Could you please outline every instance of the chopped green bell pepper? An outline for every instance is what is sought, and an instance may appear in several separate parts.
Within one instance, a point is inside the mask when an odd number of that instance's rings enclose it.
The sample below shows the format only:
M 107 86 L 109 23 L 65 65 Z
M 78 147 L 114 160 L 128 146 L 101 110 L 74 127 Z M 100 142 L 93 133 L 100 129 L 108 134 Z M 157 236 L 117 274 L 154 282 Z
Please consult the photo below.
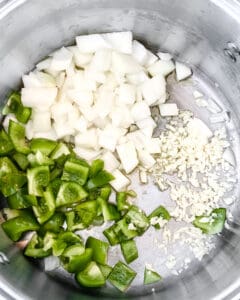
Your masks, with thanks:
M 110 185 L 105 185 L 107 186 L 104 186 L 101 188 L 99 196 L 103 199 L 107 201 L 108 201 L 109 198 L 111 194 L 112 189 Z
M 89 263 L 91 262 L 92 258 L 92 249 L 87 248 L 85 249 L 82 245 L 82 251 L 76 251 L 79 253 L 70 254 L 66 255 L 65 253 L 68 248 L 65 250 L 62 256 L 62 259 L 64 267 L 68 272 L 73 273 L 75 273 L 84 270 Z
M 57 196 L 60 188 L 62 184 L 62 180 L 58 178 L 56 178 L 50 182 L 49 185 L 51 187 L 55 200 Z
M 55 200 L 52 191 L 50 187 L 47 187 L 46 191 L 44 192 L 43 193 L 43 197 L 38 200 L 38 204 L 37 206 L 33 206 L 33 211 L 39 223 L 42 224 L 49 220 L 53 215 L 55 211 Z
M 40 230 L 44 233 L 45 232 L 49 231 L 54 233 L 58 233 L 63 229 L 62 227 L 65 220 L 65 216 L 64 213 L 60 212 L 55 212 L 53 216 L 45 223 L 42 226 Z
M 144 274 L 144 283 L 145 285 L 155 283 L 161 280 L 162 278 L 158 273 L 145 267 Z
M 117 209 L 120 211 L 124 211 L 128 209 L 129 209 L 130 205 L 127 201 L 127 193 L 125 192 L 118 192 L 116 193 L 116 197 Z
M 30 147 L 31 151 L 35 153 L 39 151 L 46 156 L 50 155 L 56 147 L 57 146 L 57 142 L 55 141 L 43 138 L 35 138 L 30 141 Z
M 9 196 L 7 199 L 8 204 L 10 208 L 15 209 L 22 209 L 30 207 L 34 205 L 37 205 L 37 200 L 35 196 L 29 195 L 26 187 L 24 187 L 14 194 Z
M 121 243 L 121 250 L 125 260 L 128 264 L 132 262 L 133 261 L 138 258 L 138 248 L 137 250 L 136 242 L 133 240 L 128 240 L 130 241 L 125 241 Z
M 104 166 L 104 161 L 99 159 L 97 159 L 93 161 L 90 167 L 89 173 L 89 177 L 91 178 L 96 176 L 99 172 L 103 170 Z
M 111 273 L 110 273 L 108 278 L 109 282 L 113 285 L 118 289 L 123 292 L 128 288 L 133 280 L 136 276 L 136 272 L 126 265 L 120 261 L 113 267 L 113 268 Z
M 6 105 L 3 109 L 2 113 L 5 115 L 12 113 L 15 114 L 17 120 L 22 123 L 26 124 L 28 121 L 31 115 L 32 110 L 28 107 L 25 107 L 22 105 L 20 93 L 18 92 L 12 92 L 9 97 Z
M 9 154 L 14 148 L 13 144 L 7 133 L 6 133 L 4 129 L 3 128 L 0 132 L 0 156 L 3 156 Z
M 115 227 L 117 227 L 113 225 L 113 226 L 110 227 L 104 230 L 103 233 L 108 240 L 111 246 L 113 246 L 119 243 L 120 243 L 120 242 L 117 235 L 114 230 Z
M 119 220 L 120 218 L 120 214 L 117 209 L 117 207 L 113 204 L 109 203 L 104 199 L 100 197 L 97 198 L 97 203 L 98 203 L 102 213 L 105 222 L 106 221 L 115 220 Z
M 103 171 L 98 172 L 96 176 L 93 177 L 88 180 L 86 186 L 88 190 L 94 189 L 100 187 L 101 187 L 107 184 L 114 179 L 114 176 L 108 172 L 104 170 L 101 170 Z
M 56 207 L 62 206 L 65 205 L 70 205 L 73 203 L 79 202 L 80 201 L 86 198 L 88 194 L 83 188 L 83 187 L 78 184 L 74 182 L 63 182 L 60 187 L 56 200 Z
M 109 244 L 101 240 L 97 239 L 93 237 L 88 237 L 87 241 L 86 242 L 86 246 L 87 248 L 91 248 L 93 251 L 92 256 L 93 254 L 93 260 L 101 264 L 106 264 L 107 262 L 107 254 L 109 246 Z
M 39 225 L 32 214 L 27 212 L 23 212 L 25 213 L 9 220 L 8 220 L 1 224 L 2 227 L 7 236 L 14 241 L 18 241 L 21 238 L 22 234 L 28 231 L 32 231 L 37 230 L 39 229 Z
M 165 207 L 161 206 L 160 206 L 154 210 L 148 217 L 149 222 L 151 222 L 151 219 L 155 217 L 165 219 L 163 220 L 168 220 L 168 222 L 171 218 L 170 214 L 169 213 L 166 209 Z M 159 224 L 155 224 L 154 226 L 156 229 L 160 229 L 160 225 Z
M 90 262 L 84 270 L 76 274 L 76 281 L 81 285 L 85 287 L 100 287 L 104 285 L 106 280 L 105 279 L 99 267 L 94 261 Z
M 13 158 L 16 162 L 19 167 L 23 170 L 26 170 L 29 164 L 29 162 L 26 156 L 27 155 L 25 155 L 21 153 L 15 153 L 14 155 L 13 153 Z
M 219 233 L 223 230 L 226 218 L 226 209 L 224 208 L 216 208 L 218 209 L 214 209 L 210 214 L 211 215 L 203 216 L 196 216 L 194 221 L 193 224 L 196 227 L 202 230 L 203 233 L 210 234 L 215 234 Z
M 51 251 L 50 249 L 46 250 L 43 249 L 43 242 L 41 237 L 40 237 L 35 233 L 27 246 L 24 252 L 25 255 L 30 257 L 39 258 L 47 257 L 47 256 L 51 255 Z
M 48 250 L 52 249 L 54 243 L 57 237 L 57 235 L 55 233 L 51 232 L 46 232 L 43 239 L 43 249 L 44 251 L 48 251 Z
M 28 187 L 28 191 L 30 195 L 41 196 L 43 196 L 43 188 L 47 186 L 49 184 L 50 178 L 50 174 L 49 167 L 47 166 L 41 166 L 37 167 L 30 169 L 27 170 Z
M 20 124 L 15 122 L 12 120 L 10 120 L 9 124 L 8 133 L 13 145 L 17 152 L 24 154 L 26 154 L 30 153 L 30 149 L 25 139 L 25 130 L 24 126 L 20 125 Z
M 50 157 L 54 160 L 58 159 L 63 156 L 68 156 L 66 155 L 70 154 L 69 147 L 68 149 L 67 145 L 61 142 L 59 142 L 56 146 L 54 150 L 52 152 Z
M 78 183 L 80 185 L 84 185 L 86 182 L 88 177 L 89 169 L 90 168 L 81 165 L 77 163 L 74 163 L 70 161 L 66 161 L 65 165 L 64 166 L 63 173 L 61 179 L 65 181 L 69 181 Z
M 73 231 L 79 229 L 79 230 L 87 227 L 92 224 L 97 215 L 97 209 L 98 205 L 96 201 L 87 201 L 77 205 L 74 209 L 74 211 L 66 212 L 68 230 Z
M 147 230 L 149 226 L 149 222 L 147 217 L 146 214 L 137 207 L 135 206 L 131 206 L 131 207 L 124 217 L 126 221 L 126 223 L 130 224 L 131 223 L 135 226 L 137 231 L 139 235 L 141 235 Z
M 8 157 L 0 157 L 0 190 L 5 197 L 7 197 L 14 194 L 15 193 L 26 183 L 27 179 L 24 173 L 20 172 Z
M 105 279 L 107 279 L 112 270 L 112 267 L 108 266 L 110 265 L 105 265 L 99 264 L 98 265 Z
M 82 243 L 82 242 L 81 238 L 77 235 L 71 232 L 67 231 L 67 232 L 60 233 L 57 238 L 54 242 L 52 247 L 53 253 L 54 256 L 58 256 L 62 255 L 65 249 L 69 246 Z
M 54 165 L 54 161 L 50 158 L 44 154 L 40 151 L 36 151 L 36 153 L 35 154 L 31 153 L 27 156 L 27 159 L 31 166 L 31 167 L 44 166 L 50 166 Z

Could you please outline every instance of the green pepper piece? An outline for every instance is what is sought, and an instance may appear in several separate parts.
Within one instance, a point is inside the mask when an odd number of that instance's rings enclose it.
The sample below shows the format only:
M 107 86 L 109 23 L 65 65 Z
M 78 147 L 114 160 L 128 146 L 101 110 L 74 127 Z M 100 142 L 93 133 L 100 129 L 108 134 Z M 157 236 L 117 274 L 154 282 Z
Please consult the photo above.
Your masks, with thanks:
M 85 248 L 83 244 L 81 243 L 77 244 L 75 244 L 70 246 L 65 249 L 62 255 L 64 257 L 69 258 L 73 256 L 76 256 L 81 255 L 85 252 Z
M 54 160 L 56 160 L 63 156 L 68 156 L 66 155 L 70 154 L 69 147 L 68 149 L 67 145 L 61 142 L 59 143 L 58 143 L 54 150 L 52 152 L 50 157 Z
M 55 212 L 53 216 L 45 223 L 43 225 L 40 230 L 44 233 L 45 232 L 49 231 L 55 233 L 59 233 L 62 229 L 63 224 L 65 220 L 65 215 L 61 212 Z
M 110 265 L 105 265 L 99 264 L 98 265 L 105 279 L 107 279 L 112 270 L 112 267 L 108 266 Z
M 57 146 L 57 142 L 55 141 L 43 138 L 33 138 L 30 143 L 30 147 L 31 151 L 35 153 L 39 151 L 46 156 L 50 155 L 56 147 Z
M 28 194 L 27 188 L 24 187 L 14 194 L 9 196 L 7 200 L 9 207 L 13 209 L 22 209 L 30 207 L 34 205 L 37 205 L 37 200 L 35 196 L 29 195 Z
M 70 205 L 70 204 L 78 202 L 86 198 L 88 194 L 83 188 L 83 187 L 78 184 L 74 182 L 63 182 L 60 187 L 56 200 L 56 207 L 62 206 L 65 205 Z
M 54 161 L 48 157 L 40 151 L 36 151 L 36 153 L 35 154 L 31 153 L 27 156 L 28 162 L 30 163 L 31 167 L 44 166 L 50 166 L 54 165 Z
M 121 250 L 125 260 L 128 264 L 132 262 L 133 261 L 138 258 L 138 248 L 137 250 L 136 242 L 133 240 L 128 240 L 130 241 L 125 241 L 121 243 Z
M 161 280 L 162 278 L 158 273 L 145 267 L 144 274 L 144 283 L 145 285 L 155 283 Z
M 59 190 L 62 184 L 62 180 L 58 178 L 56 178 L 50 182 L 49 185 L 51 188 L 55 199 L 57 197 Z
M 114 230 L 115 227 L 117 227 L 113 225 L 113 226 L 110 227 L 104 230 L 103 233 L 108 240 L 111 246 L 113 246 L 119 243 L 120 242 L 117 235 Z
M 37 230 L 39 229 L 39 226 L 32 214 L 30 213 L 25 212 L 25 214 L 24 215 L 20 215 L 1 224 L 2 227 L 7 236 L 14 241 L 18 241 L 21 238 L 22 234 L 28 231 Z
M 30 257 L 39 258 L 47 257 L 47 256 L 51 255 L 51 251 L 50 249 L 46 250 L 43 249 L 43 242 L 41 238 L 36 234 L 34 234 L 32 238 L 26 248 L 24 252 L 25 255 Z
M 85 287 L 100 287 L 104 285 L 106 280 L 105 279 L 100 269 L 96 263 L 92 261 L 93 262 L 90 262 L 84 270 L 76 274 L 76 281 L 81 285 Z
M 115 220 L 119 220 L 120 218 L 120 214 L 117 209 L 115 205 L 110 203 L 107 203 L 107 201 L 100 197 L 97 198 L 97 203 L 98 203 L 101 209 L 102 214 L 104 219 L 104 221 Z
M 85 228 L 92 224 L 95 219 L 97 215 L 97 209 L 98 205 L 96 201 L 87 201 L 77 205 L 74 209 L 74 211 L 68 212 L 66 213 L 68 230 L 72 231 Z
M 64 166 L 63 173 L 61 179 L 65 181 L 69 181 L 78 183 L 80 185 L 84 185 L 86 182 L 88 177 L 89 169 L 90 168 L 81 165 L 77 163 L 69 162 L 71 161 L 66 161 L 65 165 Z
M 107 186 L 104 186 L 101 188 L 99 196 L 103 199 L 107 201 L 108 201 L 109 198 L 111 194 L 112 189 L 110 185 L 105 185 Z
M 171 217 L 168 211 L 167 211 L 165 207 L 161 206 L 160 206 L 154 210 L 148 217 L 149 222 L 151 222 L 151 219 L 157 217 L 157 218 L 161 218 L 168 221 L 172 218 Z M 160 225 L 158 224 L 154 224 L 156 225 L 152 225 L 157 229 L 160 229 Z
M 129 225 L 131 223 L 135 226 L 138 233 L 138 235 L 142 235 L 148 228 L 149 226 L 149 222 L 147 217 L 146 214 L 137 207 L 135 206 L 131 206 L 131 207 L 124 217 L 126 221 Z
M 47 166 L 41 166 L 37 167 L 30 169 L 27 170 L 28 186 L 28 193 L 31 195 L 39 196 L 43 196 L 43 187 L 46 187 L 49 183 L 50 178 L 50 174 L 49 167 Z
M 15 122 L 12 120 L 10 120 L 9 124 L 8 133 L 11 140 L 17 152 L 24 154 L 26 154 L 30 153 L 30 149 L 25 139 L 25 130 L 24 126 L 20 125 L 20 124 Z
M 118 289 L 123 292 L 128 288 L 133 280 L 136 276 L 136 272 L 126 265 L 120 261 L 113 267 L 113 268 L 108 278 L 109 282 L 113 285 Z
M 91 262 L 92 258 L 92 249 L 86 248 L 82 254 L 75 255 L 68 257 L 70 258 L 65 258 L 64 268 L 69 272 L 71 273 L 75 273 L 84 270 L 89 263 Z
M 113 225 L 112 226 L 115 233 L 119 241 L 121 242 L 125 241 L 130 240 L 139 235 L 139 234 L 136 227 L 136 229 L 129 229 L 129 224 L 127 223 L 125 218 L 123 218 Z
M 27 155 L 25 155 L 21 153 L 15 153 L 14 155 L 13 153 L 13 158 L 16 162 L 19 167 L 23 170 L 26 170 L 29 164 L 29 162 L 26 156 Z
M 79 164 L 88 168 L 90 168 L 90 166 L 87 162 L 87 161 L 83 159 L 76 156 L 75 153 L 71 153 L 71 155 L 69 155 L 69 159 L 68 159 L 70 162 Z
M 57 235 L 55 233 L 51 232 L 45 232 L 45 234 L 43 240 L 43 249 L 44 251 L 48 251 L 48 250 L 52 249 L 54 243 L 57 237 Z
M 55 200 L 52 191 L 50 187 L 47 187 L 46 191 L 44 192 L 43 193 L 43 198 L 41 198 L 38 200 L 38 204 L 37 206 L 33 206 L 33 211 L 39 223 L 42 224 L 49 220 L 53 215 L 55 211 Z
M 127 201 L 127 193 L 125 192 L 117 192 L 116 195 L 116 199 L 117 207 L 119 211 L 124 211 L 128 209 L 129 209 L 130 205 Z
M 61 177 L 62 175 L 62 169 L 57 167 L 53 169 L 50 174 L 50 181 L 52 181 L 56 179 L 57 178 Z
M 29 213 L 27 210 L 22 210 L 7 208 L 3 208 L 2 211 L 2 215 L 5 220 L 9 220 L 15 218 L 19 216 L 24 216 Z
M 97 239 L 93 237 L 88 237 L 87 241 L 86 242 L 86 246 L 87 248 L 91 248 L 93 251 L 93 260 L 101 264 L 106 264 L 107 262 L 107 254 L 109 246 L 108 243 L 105 242 L 101 240 Z
M 62 255 L 62 254 L 67 247 L 72 245 L 82 243 L 82 242 L 81 238 L 77 235 L 71 232 L 67 231 L 67 232 L 60 233 L 57 238 L 54 242 L 52 247 L 53 253 L 54 256 L 58 256 Z
M 8 157 L 0 157 L 0 189 L 2 193 L 5 197 L 7 197 L 15 193 L 26 183 L 27 179 L 24 173 L 20 172 Z
M 201 229 L 203 233 L 210 234 L 215 234 L 219 233 L 223 230 L 226 218 L 226 209 L 224 208 L 219 208 L 212 210 L 212 212 L 207 216 L 196 216 L 194 221 L 193 224 L 196 227 Z
M 114 176 L 108 172 L 104 170 L 103 170 L 99 172 L 98 171 L 97 175 L 88 180 L 87 184 L 86 185 L 87 189 L 89 190 L 104 186 L 105 185 L 114 179 Z
M 22 106 L 21 97 L 19 92 L 12 92 L 9 97 L 6 105 L 3 109 L 2 113 L 5 115 L 11 113 L 15 114 L 17 120 L 22 123 L 26 124 L 28 121 L 30 117 L 32 112 L 31 108 Z
M 96 176 L 99 172 L 103 170 L 104 166 L 104 161 L 100 159 L 97 159 L 93 161 L 90 167 L 89 173 L 89 177 L 91 178 Z
M 0 132 L 0 156 L 6 155 L 10 153 L 14 148 L 13 144 L 11 140 L 3 128 Z

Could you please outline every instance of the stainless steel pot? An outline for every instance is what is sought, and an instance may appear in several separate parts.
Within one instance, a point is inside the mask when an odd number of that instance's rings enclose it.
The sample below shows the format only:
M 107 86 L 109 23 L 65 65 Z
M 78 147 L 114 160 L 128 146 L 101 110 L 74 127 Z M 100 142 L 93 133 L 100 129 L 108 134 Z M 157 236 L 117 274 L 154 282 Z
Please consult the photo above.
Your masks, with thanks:
M 136 38 L 143 41 L 154 50 L 160 48 L 174 54 L 179 60 L 187 61 L 204 80 L 207 87 L 215 83 L 216 95 L 221 95 L 221 99 L 227 109 L 231 114 L 236 131 L 232 132 L 239 134 L 240 122 L 239 118 L 240 112 L 240 55 L 240 3 L 236 0 L 147 0 L 93 0 L 89 1 L 83 0 L 11 0 L 7 1 L 1 0 L 0 5 L 0 96 L 2 105 L 8 90 L 19 87 L 21 75 L 33 68 L 34 64 L 55 49 L 63 45 L 71 44 L 75 36 L 83 33 L 106 32 L 128 30 L 133 31 Z M 198 268 L 186 272 L 173 280 L 165 281 L 158 286 L 155 293 L 136 285 L 127 296 L 109 291 L 104 294 L 100 291 L 92 295 L 70 284 L 55 278 L 46 274 L 34 263 L 25 258 L 18 247 L 10 242 L 0 228 L 0 293 L 3 299 L 94 299 L 98 297 L 124 298 L 133 297 L 137 299 L 205 299 L 240 299 L 240 235 L 239 208 L 238 202 L 234 208 L 233 215 L 220 239 L 220 247 L 213 257 L 203 260 Z M 4 198 L 0 204 L 4 206 Z

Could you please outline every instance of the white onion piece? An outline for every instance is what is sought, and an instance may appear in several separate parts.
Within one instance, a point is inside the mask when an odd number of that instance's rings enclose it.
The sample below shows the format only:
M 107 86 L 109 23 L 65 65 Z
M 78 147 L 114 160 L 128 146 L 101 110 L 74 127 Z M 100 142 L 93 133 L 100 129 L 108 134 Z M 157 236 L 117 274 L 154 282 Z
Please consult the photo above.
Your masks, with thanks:
M 149 79 L 149 78 L 144 70 L 141 71 L 136 73 L 128 74 L 126 76 L 127 80 L 130 84 L 137 85 L 141 84 L 142 83 L 148 79 Z
M 60 122 L 58 123 L 54 122 L 53 125 L 54 130 L 55 128 L 56 134 L 58 138 L 59 139 L 64 138 L 62 137 L 73 135 L 75 132 L 74 128 L 69 124 L 67 123 Z
M 145 145 L 146 141 L 146 137 L 142 131 L 138 130 L 136 130 L 136 131 L 128 133 L 126 137 L 127 137 L 128 140 L 132 142 L 137 149 L 143 149 Z
M 101 151 L 98 151 L 94 150 L 81 147 L 75 147 L 73 150 L 78 156 L 88 161 L 91 161 L 101 156 Z
M 156 126 L 156 123 L 155 122 L 150 115 L 148 118 L 141 120 L 136 122 L 136 126 L 137 124 L 138 128 L 143 129 L 149 127 L 153 128 L 153 130 Z
M 191 77 L 192 72 L 190 68 L 184 64 L 177 62 L 175 63 L 176 69 L 176 75 L 177 81 L 180 81 L 185 79 L 189 77 L 190 75 Z
M 166 94 L 166 83 L 165 78 L 161 75 L 157 75 L 152 78 L 146 81 L 142 84 L 142 90 L 143 96 L 146 102 L 149 106 L 153 105 L 153 104 Z
M 120 145 L 116 147 L 117 152 L 123 167 L 127 174 L 134 170 L 137 165 L 138 165 L 138 161 L 136 149 L 133 143 L 134 142 L 129 141 L 129 142 Z
M 31 140 L 33 138 L 34 134 L 33 128 L 33 124 L 32 120 L 29 120 L 27 124 L 25 126 L 25 134 L 27 139 Z M 3 124 L 3 125 L 6 131 L 7 131 L 4 125 L 4 122 Z M 5 117 L 4 121 L 7 119 Z
M 168 61 L 172 59 L 173 58 L 171 54 L 164 52 L 158 52 L 157 54 L 160 59 L 164 61 Z
M 177 105 L 174 103 L 166 103 L 164 104 L 160 104 L 159 107 L 160 112 L 161 116 L 165 117 L 168 116 L 177 116 L 179 111 Z
M 106 152 L 105 152 L 101 158 L 104 162 L 104 168 L 108 171 L 112 173 L 112 172 L 118 168 L 119 168 L 120 164 L 120 163 L 112 153 L 113 152 L 108 151 Z
M 112 51 L 106 50 L 98 50 L 94 55 L 90 63 L 89 67 L 90 69 L 96 71 L 107 71 L 110 69 L 112 56 Z
M 157 56 L 156 56 L 151 52 L 147 49 L 146 49 L 144 45 L 143 45 L 139 42 L 135 40 L 133 41 L 132 50 L 132 55 L 136 60 L 137 61 L 143 66 L 148 66 L 152 64 L 157 60 Z
M 36 66 L 37 69 L 40 70 L 45 70 L 50 68 L 51 64 L 52 58 L 48 57 L 50 58 L 47 58 L 39 62 Z
M 79 90 L 83 90 L 96 91 L 97 86 L 96 81 L 94 81 L 87 76 L 88 74 L 87 74 L 83 71 L 78 71 L 80 70 L 76 71 L 73 77 L 74 78 L 70 78 L 71 83 L 73 87 Z
M 133 119 L 130 112 L 128 107 L 123 105 L 121 106 L 114 106 L 111 112 L 110 113 L 110 117 L 112 120 L 112 124 L 117 127 L 122 128 L 127 128 L 133 123 Z
M 96 101 L 95 105 L 96 109 L 96 112 L 99 117 L 104 118 L 111 112 L 114 102 L 114 100 L 115 96 L 113 91 L 103 88 L 101 89 L 99 89 L 97 94 L 96 95 Z
M 113 171 L 112 174 L 115 178 L 114 180 L 110 181 L 110 185 L 118 192 L 126 190 L 126 187 L 131 183 L 129 179 L 125 176 L 117 169 Z
M 35 138 L 44 138 L 52 140 L 55 140 L 55 142 L 58 138 L 56 133 L 54 129 L 52 127 L 49 131 L 45 132 L 34 132 L 32 137 Z
M 159 138 L 150 138 L 152 139 L 148 139 L 145 144 L 145 149 L 151 154 L 156 154 L 161 152 L 160 143 L 160 142 Z
M 152 155 L 148 152 L 144 150 L 139 150 L 137 151 L 138 155 L 138 158 L 141 165 L 146 169 L 148 169 L 152 168 L 156 161 L 155 160 Z
M 130 54 L 132 51 L 132 33 L 130 32 L 112 32 L 114 33 L 98 34 L 84 35 L 76 37 L 76 42 L 78 47 L 81 52 L 86 53 L 91 53 L 104 49 L 111 49 L 116 50 L 120 52 Z
M 75 143 L 76 147 L 81 146 L 79 147 L 90 148 L 94 148 L 92 149 L 98 150 L 98 136 L 96 130 L 97 129 L 92 128 L 76 135 L 75 138 Z
M 35 133 L 38 132 L 47 132 L 51 130 L 51 115 L 50 111 L 34 111 L 33 109 L 32 114 L 32 122 L 33 130 Z
M 228 163 L 234 167 L 235 165 L 236 167 L 236 162 L 234 153 L 233 152 L 230 148 L 229 148 L 225 149 L 225 150 L 223 154 L 223 159 L 228 162 Z
M 71 89 L 67 91 L 67 94 L 70 100 L 74 101 L 79 107 L 87 107 L 92 105 L 93 103 L 93 95 L 92 91 L 86 90 Z
M 43 111 L 50 107 L 54 102 L 56 98 L 58 92 L 57 88 L 22 88 L 21 92 L 21 96 L 22 104 L 25 106 L 35 108 Z
M 119 87 L 118 92 L 118 96 L 116 100 L 116 103 L 121 105 L 122 104 L 133 104 L 135 102 L 136 98 L 136 89 L 133 85 L 127 84 L 121 84 Z
M 120 73 L 121 74 L 128 74 L 140 72 L 142 69 L 142 68 L 134 58 L 130 55 L 114 52 L 112 54 L 112 71 L 116 74 Z
M 122 136 L 121 131 L 119 128 L 115 128 L 111 125 L 102 130 L 99 130 L 98 137 L 99 135 L 99 145 L 104 148 L 113 152 L 114 152 L 117 144 L 117 142 L 120 136 Z
M 66 48 L 73 54 L 73 58 L 74 62 L 77 67 L 84 67 L 91 62 L 92 58 L 92 54 L 90 53 L 81 53 L 77 46 L 70 46 Z
M 72 52 L 71 52 L 64 47 L 62 47 L 62 48 L 56 51 L 53 55 L 51 63 L 50 68 L 51 69 L 55 71 L 60 71 L 65 70 L 70 66 L 72 59 L 73 55 Z
M 153 64 L 148 67 L 148 72 L 153 76 L 160 74 L 164 76 L 166 76 L 170 74 L 175 68 L 175 66 L 172 60 L 166 61 L 162 60 L 158 60 Z
M 76 121 L 74 125 L 74 129 L 78 132 L 85 132 L 90 125 L 91 127 L 91 123 L 90 123 L 82 116 L 81 115 L 77 121 Z
M 148 118 L 151 114 L 151 112 L 149 106 L 145 103 L 147 102 L 141 101 L 143 102 L 138 102 L 133 105 L 131 109 L 131 115 L 133 119 L 135 122 Z

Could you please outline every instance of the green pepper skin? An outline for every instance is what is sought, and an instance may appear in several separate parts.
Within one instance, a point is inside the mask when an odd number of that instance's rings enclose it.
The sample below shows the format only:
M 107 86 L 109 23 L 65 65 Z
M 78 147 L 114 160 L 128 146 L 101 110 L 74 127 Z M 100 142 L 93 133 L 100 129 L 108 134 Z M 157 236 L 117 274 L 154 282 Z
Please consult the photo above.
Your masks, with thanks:
M 24 252 L 25 255 L 30 257 L 37 258 L 43 258 L 48 256 L 51 255 L 51 250 L 44 250 L 43 247 L 43 242 L 41 238 L 36 234 L 34 234 L 31 240 L 27 246 Z
M 97 239 L 93 237 L 88 237 L 87 241 L 86 242 L 86 246 L 87 248 L 91 248 L 93 251 L 92 256 L 93 254 L 93 260 L 101 264 L 106 264 L 107 262 L 107 255 L 109 247 L 109 244 L 101 240 Z

